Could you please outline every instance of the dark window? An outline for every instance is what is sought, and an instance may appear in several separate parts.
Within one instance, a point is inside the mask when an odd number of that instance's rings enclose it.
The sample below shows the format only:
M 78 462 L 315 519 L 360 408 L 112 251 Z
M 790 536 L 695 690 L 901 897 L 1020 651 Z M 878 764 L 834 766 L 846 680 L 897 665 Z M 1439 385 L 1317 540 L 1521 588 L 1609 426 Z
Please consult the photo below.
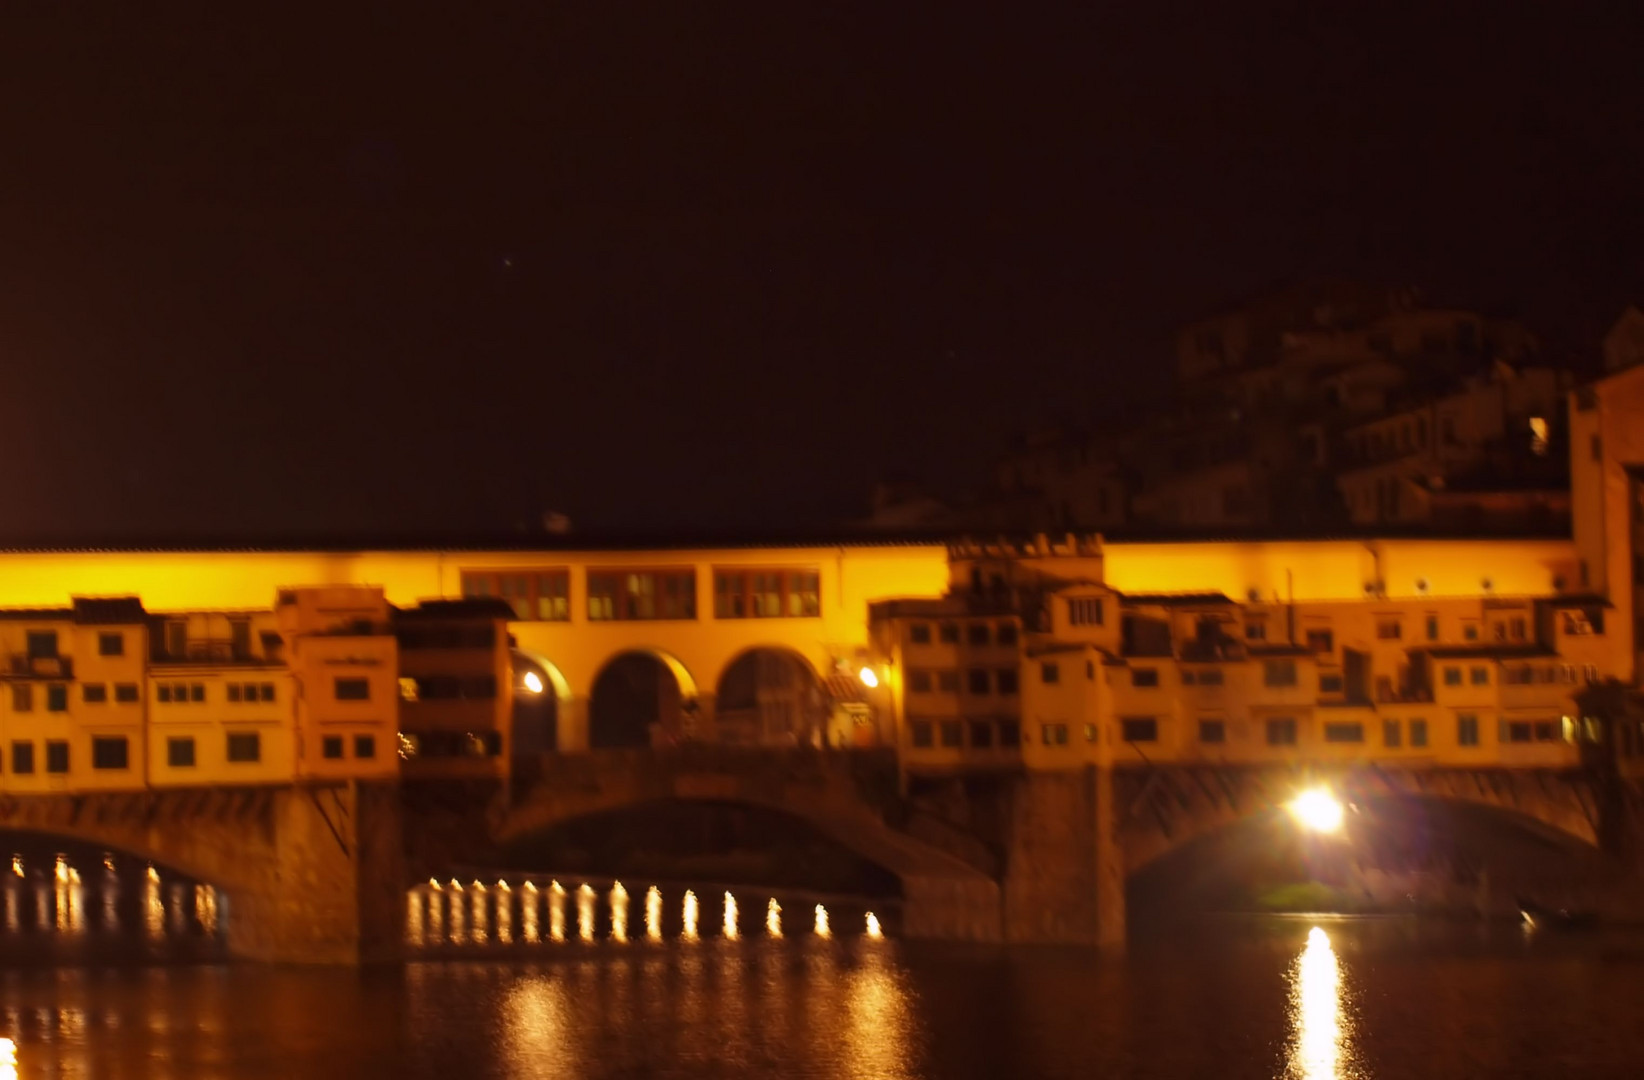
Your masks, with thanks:
M 33 703 L 32 684 L 19 682 L 12 685 L 12 707 L 14 712 L 32 712 Z
M 1454 666 L 1446 666 L 1443 671 L 1443 678 L 1445 686 L 1459 686 L 1463 683 L 1461 668 Z
M 1319 679 L 1319 690 L 1321 694 L 1338 694 L 1343 692 L 1344 686 L 1344 680 L 1342 674 L 1320 674 Z
M 1102 625 L 1104 621 L 1104 606 L 1103 599 L 1099 597 L 1069 599 L 1068 603 L 1070 624 L 1075 626 Z
M 1121 737 L 1124 742 L 1157 742 L 1157 720 L 1153 718 L 1122 718 L 1121 723 Z
M 949 622 L 940 624 L 939 629 L 939 638 L 942 643 L 956 644 L 959 640 L 959 629 L 957 624 Z
M 931 672 L 920 669 L 910 669 L 908 673 L 908 691 L 921 693 L 931 691 L 933 683 Z
M 1041 682 L 1047 684 L 1055 684 L 1059 682 L 1059 665 L 1055 662 L 1041 662 Z
M 1223 721 L 1217 720 L 1200 720 L 1199 725 L 1199 739 L 1200 743 L 1220 744 L 1225 742 L 1225 725 Z
M 987 669 L 973 668 L 967 671 L 967 688 L 970 694 L 989 694 L 991 687 L 991 680 Z
M 958 672 L 952 669 L 937 671 L 937 687 L 941 692 L 950 693 L 957 693 L 959 688 L 959 679 Z
M 373 759 L 376 755 L 375 737 L 371 735 L 356 735 L 353 740 L 354 746 L 354 756 L 358 759 Z
M 98 650 L 100 656 L 124 656 L 124 635 L 118 632 L 103 632 L 98 634 Z
M 1528 743 L 1533 741 L 1533 725 L 1527 721 L 1506 721 L 1501 724 L 1500 740 L 1507 743 Z
M 941 721 L 940 728 L 940 738 L 941 746 L 948 748 L 959 748 L 962 744 L 962 725 L 959 720 Z
M 271 702 L 275 700 L 275 688 L 273 683 L 264 683 L 260 685 L 260 697 L 262 702 Z
M 334 735 L 322 736 L 322 757 L 326 759 L 342 759 L 344 755 L 344 739 L 340 736 Z
M 1289 687 L 1296 686 L 1298 679 L 1296 662 L 1292 660 L 1269 660 L 1264 662 L 1264 683 L 1270 687 Z
M 1459 714 L 1457 720 L 1457 742 L 1459 746 L 1468 747 L 1475 747 L 1479 745 L 1479 728 L 1477 716 L 1473 714 Z
M 237 660 L 247 660 L 251 654 L 251 625 L 248 619 L 232 619 L 229 624 L 230 632 L 230 655 Z
M 1311 629 L 1306 632 L 1307 648 L 1315 654 L 1333 654 L 1333 631 L 1326 629 Z
M 1439 618 L 1435 615 L 1430 615 L 1426 617 L 1426 632 L 1428 641 L 1435 641 L 1439 639 Z
M 996 640 L 999 645 L 1006 646 L 1015 645 L 1018 640 L 1018 633 L 1016 625 L 1012 623 L 1000 623 L 996 631 Z
M 995 683 L 998 694 L 1012 695 L 1018 693 L 1018 672 L 1014 669 L 1000 669 L 995 674 Z
M 971 747 L 979 749 L 990 748 L 993 744 L 994 729 L 992 723 L 985 721 L 971 721 L 970 726 L 970 733 Z
M 1427 743 L 1427 725 L 1425 719 L 1412 719 L 1409 723 L 1409 743 L 1411 747 L 1425 747 Z
M 1097 740 L 1098 729 L 1096 723 L 1086 723 L 1083 727 L 1084 738 L 1087 743 L 1095 743 Z
M 970 645 L 976 645 L 980 646 L 989 644 L 991 638 L 989 625 L 982 623 L 972 623 L 967 626 L 967 640 Z
M 228 702 L 233 703 L 239 703 L 242 699 L 242 688 L 241 684 L 235 683 L 228 683 L 226 686 L 226 697 Z
M 714 571 L 715 618 L 725 619 L 742 618 L 813 617 L 820 614 L 818 572 L 810 569 L 740 569 Z
M 1136 668 L 1131 670 L 1131 682 L 1134 687 L 1157 687 L 1159 683 L 1159 674 L 1157 669 L 1151 668 Z
M 480 676 L 462 680 L 461 694 L 465 699 L 476 700 L 494 699 L 497 695 L 497 683 L 494 676 Z
M 108 702 L 106 684 L 98 683 L 84 683 L 82 689 L 83 701 L 89 704 L 99 704 Z
M 1274 718 L 1266 721 L 1266 740 L 1269 746 L 1294 746 L 1297 742 L 1297 724 L 1295 718 Z
M 193 737 L 168 737 L 167 742 L 167 764 L 172 767 L 192 767 L 196 764 L 195 741 Z
M 336 700 L 343 701 L 365 701 L 370 699 L 370 691 L 369 680 L 365 678 L 347 677 L 337 677 L 334 681 L 334 695 Z
M 1003 720 L 998 723 L 999 745 L 1004 748 L 1019 747 L 1021 743 L 1021 730 L 1019 721 Z
M 94 769 L 105 770 L 126 770 L 129 764 L 128 741 L 126 737 L 93 737 L 92 742 L 92 764 Z
M 1385 747 L 1395 748 L 1400 746 L 1402 733 L 1400 721 L 1396 719 L 1388 719 L 1383 721 L 1383 737 Z
M 30 659 L 54 659 L 58 657 L 58 635 L 54 629 L 44 631 L 26 631 L 26 644 L 27 654 Z
M 933 744 L 933 724 L 929 721 L 915 720 L 910 722 L 910 736 L 912 746 L 916 748 L 930 748 Z
M 1479 635 L 1478 623 L 1465 623 L 1463 629 L 1463 635 L 1466 640 L 1473 641 L 1477 640 Z
M 45 745 L 46 772 L 60 774 L 69 772 L 70 754 L 69 742 L 64 741 L 48 740 Z
M 926 623 L 912 623 L 909 627 L 909 639 L 912 644 L 928 644 L 931 640 L 930 624 Z
M 1041 732 L 1044 745 L 1051 746 L 1066 746 L 1068 741 L 1068 731 L 1066 723 L 1047 723 L 1041 725 Z
M 1323 727 L 1323 738 L 1326 743 L 1362 743 L 1364 739 L 1363 724 L 1358 722 L 1326 722 Z
M 185 620 L 167 621 L 165 625 L 165 639 L 167 655 L 174 659 L 181 659 L 187 656 L 187 624 Z
M 205 701 L 205 688 L 203 684 L 197 683 L 189 685 L 189 700 L 197 703 Z
M 1267 627 L 1265 619 L 1250 619 L 1245 622 L 1245 636 L 1251 640 L 1265 640 L 1267 636 Z
M 30 741 L 13 741 L 11 753 L 12 757 L 12 770 L 14 774 L 33 774 L 35 770 L 35 763 L 34 744 Z
M 1470 671 L 1470 680 L 1471 684 L 1476 686 L 1485 685 L 1489 685 L 1490 680 L 1488 667 L 1474 667 Z
M 505 570 L 501 571 L 462 571 L 462 595 L 469 597 L 497 597 L 510 604 L 516 620 L 553 621 L 568 621 L 570 617 L 569 592 L 569 572 L 563 569 L 542 571 Z
M 687 570 L 646 571 L 589 570 L 588 575 L 588 618 L 595 621 L 633 621 L 694 619 L 696 615 L 695 600 L 695 571 Z
M 1219 668 L 1201 668 L 1194 673 L 1197 685 L 1204 686 L 1220 686 L 1224 684 L 1224 672 Z
M 48 711 L 57 712 L 67 711 L 67 703 L 68 699 L 67 688 L 66 684 L 48 684 L 46 694 L 46 706 Z
M 115 702 L 120 703 L 134 703 L 140 701 L 138 684 L 128 683 L 117 683 L 114 687 Z
M 253 732 L 247 733 L 229 733 L 226 738 L 227 761 L 238 763 L 250 763 L 260 761 L 260 734 Z
M 1395 640 L 1402 638 L 1402 623 L 1396 618 L 1382 618 L 1377 621 L 1377 637 L 1386 640 Z
M 171 702 L 172 697 L 171 690 L 171 685 L 166 683 L 160 683 L 156 685 L 156 699 L 158 702 L 167 703 Z

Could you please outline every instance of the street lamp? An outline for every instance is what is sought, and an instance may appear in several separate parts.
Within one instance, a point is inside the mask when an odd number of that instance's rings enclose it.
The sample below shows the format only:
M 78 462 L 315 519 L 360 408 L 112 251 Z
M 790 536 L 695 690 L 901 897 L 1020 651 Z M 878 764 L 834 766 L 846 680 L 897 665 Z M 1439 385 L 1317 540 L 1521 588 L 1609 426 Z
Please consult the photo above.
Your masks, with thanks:
M 870 666 L 863 666 L 858 673 L 859 680 L 866 687 L 870 689 L 876 688 L 879 684 L 879 678 L 876 672 Z
M 1342 804 L 1326 787 L 1317 787 L 1303 791 L 1287 804 L 1287 808 L 1296 821 L 1305 828 L 1318 833 L 1334 833 L 1339 831 L 1343 825 L 1344 809 Z
M 526 691 L 532 694 L 542 694 L 544 687 L 542 677 L 535 671 L 526 671 L 523 676 L 522 683 Z

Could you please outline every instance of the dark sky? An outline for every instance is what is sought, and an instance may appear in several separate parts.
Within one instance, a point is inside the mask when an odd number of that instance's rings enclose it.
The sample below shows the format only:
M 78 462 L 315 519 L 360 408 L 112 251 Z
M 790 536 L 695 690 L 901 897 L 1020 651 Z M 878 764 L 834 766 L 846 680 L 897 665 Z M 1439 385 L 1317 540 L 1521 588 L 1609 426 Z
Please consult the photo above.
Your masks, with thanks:
M 874 478 L 896 468 L 952 485 L 988 463 L 1013 432 L 1059 415 L 1120 415 L 1164 386 L 1171 327 L 1285 279 L 1335 273 L 1419 285 L 1438 297 L 1519 310 L 1558 340 L 1589 346 L 1626 301 L 1644 298 L 1644 22 L 1626 5 L 1488 4 L 1078 5 L 1080 16 L 1029 16 L 1013 4 L 986 18 L 902 5 L 522 3 L 512 16 L 455 4 L 440 21 L 415 22 L 393 3 L 376 19 L 287 9 L 282 22 L 250 22 L 235 3 L 169 24 L 122 4 L 7 4 L 0 27 L 0 534 L 505 528 L 554 507 L 585 527 L 806 525 L 858 510 Z

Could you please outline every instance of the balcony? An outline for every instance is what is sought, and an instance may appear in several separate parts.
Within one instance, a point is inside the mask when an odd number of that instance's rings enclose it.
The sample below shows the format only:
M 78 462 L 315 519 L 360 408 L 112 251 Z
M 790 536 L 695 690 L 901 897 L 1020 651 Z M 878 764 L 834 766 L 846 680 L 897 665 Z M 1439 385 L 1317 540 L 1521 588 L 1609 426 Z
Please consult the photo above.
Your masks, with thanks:
M 72 657 L 60 657 L 34 656 L 24 653 L 11 654 L 8 669 L 9 674 L 15 677 L 68 679 L 73 677 L 74 670 Z
M 230 638 L 208 638 L 204 639 L 188 639 L 181 648 L 167 647 L 157 651 L 153 659 L 155 664 L 241 664 L 262 663 L 266 661 L 253 654 L 247 641 L 236 641 Z

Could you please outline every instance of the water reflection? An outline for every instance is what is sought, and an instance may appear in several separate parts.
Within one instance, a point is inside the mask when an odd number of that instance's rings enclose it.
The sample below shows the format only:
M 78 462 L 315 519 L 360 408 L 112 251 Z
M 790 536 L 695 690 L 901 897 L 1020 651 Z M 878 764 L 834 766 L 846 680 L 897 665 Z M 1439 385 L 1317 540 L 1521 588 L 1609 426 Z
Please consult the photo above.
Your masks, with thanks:
M 824 938 L 831 938 L 831 932 L 828 913 L 822 904 L 816 904 L 814 910 L 815 918 L 814 931 L 817 936 Z
M 726 939 L 736 940 L 739 934 L 737 902 L 731 892 L 727 891 L 724 895 L 723 922 L 723 934 Z
M 693 891 L 687 890 L 684 895 L 682 910 L 683 929 L 682 936 L 685 940 L 695 940 L 697 936 L 698 918 L 699 914 L 697 897 Z
M 646 892 L 645 909 L 646 935 L 648 939 L 654 942 L 662 940 L 662 897 L 659 887 L 651 886 Z
M 767 908 L 766 925 L 767 933 L 773 938 L 782 938 L 781 913 L 781 907 L 774 897 L 769 900 Z
M 558 881 L 551 881 L 549 888 L 549 907 L 550 939 L 554 942 L 561 942 L 565 941 L 566 905 L 566 893 Z
M 578 927 L 580 939 L 584 942 L 590 942 L 594 940 L 595 894 L 592 888 L 584 882 L 577 891 Z
M 1347 1080 L 1358 1075 L 1351 1065 L 1351 1023 L 1347 1012 L 1341 968 L 1327 933 L 1321 927 L 1313 927 L 1309 933 L 1306 946 L 1293 965 L 1290 974 L 1290 1019 L 1293 1030 L 1286 1076 L 1299 1080 Z

